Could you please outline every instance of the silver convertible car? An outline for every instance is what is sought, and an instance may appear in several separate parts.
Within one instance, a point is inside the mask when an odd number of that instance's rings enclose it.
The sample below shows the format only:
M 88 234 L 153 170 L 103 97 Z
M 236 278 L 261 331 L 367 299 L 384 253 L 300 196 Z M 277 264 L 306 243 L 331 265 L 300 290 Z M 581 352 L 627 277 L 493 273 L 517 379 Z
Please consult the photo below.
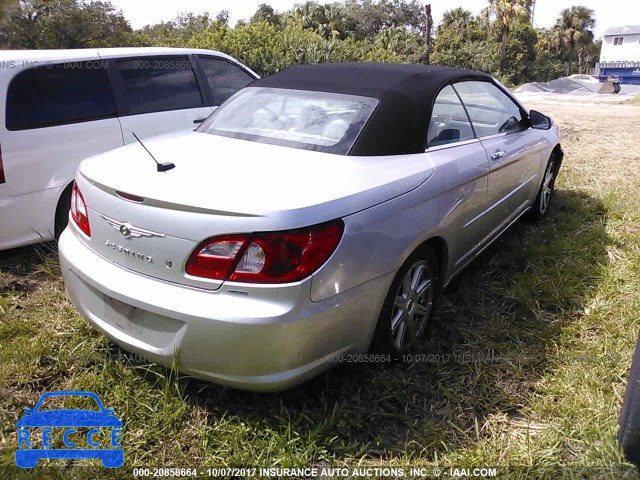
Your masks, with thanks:
M 176 363 L 180 370 L 195 377 L 241 389 L 268 391 L 289 388 L 348 358 L 396 359 L 425 333 L 443 287 L 524 213 L 540 219 L 547 213 L 563 156 L 558 130 L 549 117 L 535 111 L 528 112 L 491 76 L 478 72 L 430 66 L 346 63 L 294 67 L 257 81 L 233 96 L 196 130 L 157 137 L 87 159 L 80 166 L 73 191 L 70 223 L 58 245 L 67 294 L 85 318 L 120 346 L 165 365 Z

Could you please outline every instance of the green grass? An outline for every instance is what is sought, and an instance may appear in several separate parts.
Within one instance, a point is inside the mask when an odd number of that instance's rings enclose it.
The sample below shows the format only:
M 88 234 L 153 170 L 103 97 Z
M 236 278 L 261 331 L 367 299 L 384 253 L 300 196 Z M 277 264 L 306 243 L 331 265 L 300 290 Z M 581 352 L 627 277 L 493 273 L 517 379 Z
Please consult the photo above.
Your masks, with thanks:
M 11 465 L 17 442 L 15 422 L 44 392 L 52 390 L 84 390 L 96 392 L 124 423 L 123 442 L 126 466 L 197 466 L 422 465 L 448 467 L 492 466 L 508 478 L 636 478 L 632 468 L 624 462 L 616 443 L 617 420 L 640 319 L 640 166 L 638 113 L 596 112 L 577 118 L 575 112 L 552 112 L 564 127 L 566 155 L 551 216 L 540 224 L 520 222 L 454 281 L 445 293 L 438 318 L 431 330 L 431 337 L 416 352 L 432 355 L 422 362 L 389 366 L 356 365 L 338 368 L 294 390 L 278 394 L 253 394 L 229 390 L 188 378 L 127 355 L 89 327 L 66 300 L 52 245 L 0 253 L 0 465 Z M 618 125 L 619 136 L 603 137 L 607 121 Z M 95 476 L 108 474 L 96 469 Z
M 628 103 L 634 104 L 636 105 L 640 105 L 640 95 L 639 95 L 635 97 L 634 98 L 629 100 Z

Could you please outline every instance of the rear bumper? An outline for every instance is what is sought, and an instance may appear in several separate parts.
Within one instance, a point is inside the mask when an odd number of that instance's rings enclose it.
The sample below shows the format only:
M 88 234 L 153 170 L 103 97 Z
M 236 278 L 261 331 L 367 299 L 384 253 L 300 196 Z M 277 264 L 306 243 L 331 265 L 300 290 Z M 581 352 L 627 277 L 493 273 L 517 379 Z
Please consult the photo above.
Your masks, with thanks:
M 334 356 L 344 353 L 358 353 L 367 351 L 380 309 L 394 274 L 385 275 L 318 303 L 310 301 L 311 278 L 297 284 L 246 288 L 241 285 L 224 284 L 218 291 L 209 291 L 170 283 L 132 272 L 110 262 L 86 247 L 78 238 L 74 226 L 70 225 L 60 238 L 59 247 L 61 268 L 69 298 L 85 318 L 122 347 L 164 365 L 177 364 L 178 369 L 195 377 L 241 389 L 271 391 L 284 389 L 300 383 L 332 366 Z M 239 287 L 249 292 L 244 295 L 232 292 Z

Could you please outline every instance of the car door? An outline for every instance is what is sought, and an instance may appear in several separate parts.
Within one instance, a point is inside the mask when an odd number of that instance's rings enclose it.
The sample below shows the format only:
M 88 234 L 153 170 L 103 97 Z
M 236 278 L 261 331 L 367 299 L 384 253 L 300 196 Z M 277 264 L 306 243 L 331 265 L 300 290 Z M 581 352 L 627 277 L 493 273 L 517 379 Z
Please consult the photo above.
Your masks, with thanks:
M 446 192 L 443 196 L 441 204 L 444 216 L 441 226 L 447 233 L 447 242 L 449 247 L 450 267 L 456 270 L 464 265 L 478 249 L 478 241 L 488 233 L 490 229 L 484 218 L 487 199 L 489 164 L 485 149 L 475 136 L 472 125 L 459 98 L 451 86 L 446 86 L 441 90 L 435 101 L 427 133 L 427 152 L 436 169 L 435 178 L 444 184 L 440 189 Z
M 488 155 L 490 167 L 489 175 L 486 220 L 492 227 L 488 235 L 480 242 L 481 246 L 492 239 L 515 220 L 528 208 L 535 197 L 539 185 L 542 160 L 545 145 L 540 135 L 530 128 L 527 114 L 504 92 L 490 81 L 464 81 L 453 85 L 468 113 L 476 133 Z
M 71 183 L 80 162 L 90 156 L 122 146 L 122 133 L 117 117 L 114 99 L 105 68 L 99 68 L 96 55 L 89 51 L 86 57 L 69 61 L 52 61 L 17 72 L 9 80 L 5 98 L 0 100 L 0 110 L 7 114 L 0 128 L 0 152 L 3 175 L 0 181 L 0 248 L 26 244 L 39 240 L 53 238 L 55 213 L 62 191 Z
M 253 73 L 243 68 L 239 65 L 227 59 L 210 55 L 195 55 L 201 81 L 205 86 L 208 103 L 214 110 L 237 92 L 252 82 L 257 78 Z
M 167 56 L 141 57 L 111 60 L 111 79 L 115 86 L 119 117 L 125 144 L 135 141 L 134 132 L 140 139 L 179 130 L 192 130 L 213 112 L 203 88 L 197 80 L 195 66 L 188 55 L 171 55 Z

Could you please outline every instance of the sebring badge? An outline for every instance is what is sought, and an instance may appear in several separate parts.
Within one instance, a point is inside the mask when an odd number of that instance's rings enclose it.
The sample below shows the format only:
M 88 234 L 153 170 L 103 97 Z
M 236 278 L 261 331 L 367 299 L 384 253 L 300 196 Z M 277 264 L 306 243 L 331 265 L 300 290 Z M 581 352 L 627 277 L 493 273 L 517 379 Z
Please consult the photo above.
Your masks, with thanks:
M 155 237 L 164 238 L 165 234 L 155 232 L 139 228 L 125 222 L 120 222 L 116 220 L 103 215 L 100 216 L 115 229 L 120 232 L 123 237 L 128 239 L 131 238 L 150 238 Z
M 109 240 L 105 240 L 105 246 L 115 251 L 132 258 L 144 261 L 148 263 L 154 263 L 154 258 L 145 254 L 141 252 L 135 251 L 117 244 Z

